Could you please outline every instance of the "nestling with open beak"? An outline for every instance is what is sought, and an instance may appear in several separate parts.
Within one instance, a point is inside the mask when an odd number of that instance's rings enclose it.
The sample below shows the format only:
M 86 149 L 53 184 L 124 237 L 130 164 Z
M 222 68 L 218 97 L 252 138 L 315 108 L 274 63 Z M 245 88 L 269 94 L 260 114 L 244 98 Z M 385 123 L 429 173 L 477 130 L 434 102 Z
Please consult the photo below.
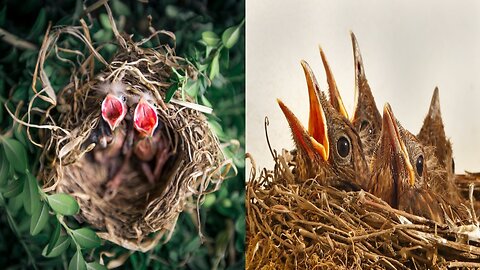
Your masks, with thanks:
M 380 136 L 382 122 L 382 118 L 376 104 L 365 74 L 362 58 L 357 40 L 354 34 L 351 32 L 351 37 L 354 57 L 355 75 L 355 99 L 354 112 L 351 121 L 353 125 L 359 134 L 361 139 L 365 156 L 368 162 L 370 162 L 374 150 Z
M 113 82 L 113 83 L 100 86 L 99 91 L 106 94 L 101 103 L 101 119 L 99 119 L 99 123 L 96 130 L 92 135 L 92 140 L 104 151 L 97 151 L 95 159 L 100 162 L 104 162 L 108 159 L 119 155 L 126 135 L 124 128 L 118 128 L 123 122 L 128 111 L 126 101 L 126 86 L 120 82 Z
M 101 104 L 101 114 L 103 119 L 109 126 L 112 132 L 116 129 L 126 116 L 128 109 L 127 110 L 126 100 L 125 85 L 120 82 L 114 82 L 110 84 L 103 87 L 107 95 L 103 100 Z
M 145 97 L 141 97 L 135 108 L 133 120 L 134 122 L 134 127 L 137 132 L 135 143 L 134 141 L 133 151 L 135 155 L 141 162 L 140 165 L 150 183 L 154 183 L 159 177 L 165 164 L 171 155 L 170 147 L 162 132 L 159 132 L 159 121 L 155 106 L 153 104 L 153 100 L 146 95 Z M 153 169 L 151 167 L 149 162 L 154 160 Z
M 466 218 L 466 214 L 460 205 L 452 205 L 448 203 L 438 194 L 429 188 L 428 182 L 430 175 L 427 167 L 425 163 L 426 159 L 424 148 L 417 138 L 401 126 L 394 116 L 389 104 L 387 103 L 384 108 L 382 131 L 379 141 L 372 160 L 372 179 L 369 190 L 373 194 L 390 204 L 391 206 L 410 213 L 428 218 L 440 223 L 445 223 L 445 215 L 443 209 L 451 219 L 455 221 Z
M 284 105 L 282 101 L 277 100 L 288 122 L 292 132 L 293 138 L 297 148 L 297 176 L 302 179 L 315 178 L 325 184 L 348 189 L 358 189 L 362 188 L 368 177 L 368 170 L 366 162 L 363 157 L 360 139 L 348 119 L 334 109 L 320 90 L 315 77 L 312 71 L 306 62 L 301 62 L 305 75 L 309 94 L 310 106 L 310 112 L 308 130 L 306 130 L 292 112 Z

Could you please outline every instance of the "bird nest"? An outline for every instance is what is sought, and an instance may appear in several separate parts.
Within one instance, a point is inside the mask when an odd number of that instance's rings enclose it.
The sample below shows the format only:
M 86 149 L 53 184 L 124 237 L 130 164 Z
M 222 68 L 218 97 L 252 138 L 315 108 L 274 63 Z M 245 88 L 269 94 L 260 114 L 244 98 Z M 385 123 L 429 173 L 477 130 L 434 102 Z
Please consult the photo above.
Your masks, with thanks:
M 155 48 L 145 48 L 143 44 L 152 39 L 157 40 L 159 35 L 165 35 L 175 42 L 175 34 L 165 31 L 156 31 L 151 27 L 152 35 L 148 38 L 135 43 L 129 35 L 120 35 L 107 5 L 107 10 L 116 40 L 111 46 L 116 46 L 116 52 L 112 60 L 107 62 L 99 53 L 105 44 L 96 47 L 90 38 L 89 28 L 82 19 L 81 26 L 55 28 L 45 35 L 34 76 L 33 90 L 37 89 L 36 81 L 40 81 L 42 90 L 36 92 L 29 107 L 28 122 L 28 132 L 30 140 L 43 148 L 39 177 L 43 182 L 43 189 L 49 193 L 68 193 L 76 198 L 80 206 L 80 212 L 75 218 L 96 228 L 100 237 L 132 250 L 146 251 L 154 247 L 161 239 L 168 241 L 175 226 L 179 214 L 189 206 L 198 207 L 204 194 L 218 189 L 230 167 L 230 163 L 224 159 L 217 137 L 211 131 L 205 116 L 197 109 L 202 108 L 177 90 L 170 103 L 164 102 L 167 89 L 171 86 L 170 79 L 174 70 L 192 79 L 196 79 L 197 71 L 185 60 L 175 55 L 173 49 L 167 45 L 160 45 Z M 159 179 L 154 183 L 149 182 L 139 168 L 138 163 L 132 162 L 122 174 L 124 179 L 121 185 L 111 194 L 107 194 L 106 184 L 109 180 L 109 167 L 123 158 L 119 155 L 106 162 L 99 162 L 92 158 L 96 145 L 91 139 L 101 120 L 101 86 L 109 83 L 122 83 L 128 96 L 138 101 L 139 95 L 148 95 L 155 101 L 162 136 L 167 139 L 171 154 Z M 46 61 L 71 66 L 70 81 L 56 94 L 44 68 Z M 30 135 L 31 128 L 40 128 L 40 142 L 35 142 Z M 48 109 L 40 109 L 33 105 L 40 99 L 48 104 Z M 41 115 L 39 122 L 34 122 L 38 115 Z
M 294 155 L 284 150 L 280 155 L 276 156 L 274 170 L 263 169 L 257 177 L 255 164 L 252 158 L 252 169 L 246 192 L 247 224 L 247 240 L 246 263 L 248 269 L 434 269 L 442 269 L 455 267 L 480 268 L 480 231 L 478 221 L 467 224 L 441 224 L 392 208 L 382 200 L 365 191 L 344 191 L 320 184 L 313 179 L 296 179 Z M 480 178 L 473 176 L 462 176 L 458 187 L 467 194 L 473 210 L 474 197 L 479 195 Z M 471 211 L 471 220 L 477 220 L 475 212 Z

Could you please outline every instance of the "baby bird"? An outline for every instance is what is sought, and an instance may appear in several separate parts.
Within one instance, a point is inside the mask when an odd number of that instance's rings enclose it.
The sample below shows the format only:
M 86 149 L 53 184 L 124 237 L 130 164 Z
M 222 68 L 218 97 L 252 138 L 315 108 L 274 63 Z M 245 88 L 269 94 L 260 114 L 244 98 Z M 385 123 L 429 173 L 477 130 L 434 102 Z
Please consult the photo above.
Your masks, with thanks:
M 351 121 L 353 125 L 359 134 L 362 142 L 364 152 L 368 163 L 373 155 L 373 152 L 380 136 L 382 124 L 382 118 L 376 104 L 365 74 L 362 58 L 357 40 L 354 34 L 351 32 L 351 37 L 354 57 L 355 75 L 355 99 L 354 112 Z
M 133 120 L 135 129 L 137 132 L 136 141 L 134 142 L 133 151 L 135 155 L 140 161 L 140 165 L 150 183 L 154 183 L 159 177 L 165 164 L 171 155 L 168 143 L 161 132 L 156 130 L 159 126 L 158 116 L 155 108 L 152 104 L 152 101 L 147 96 L 141 98 L 135 108 Z M 153 171 L 148 163 L 153 160 L 155 160 L 153 169 Z
M 349 121 L 335 109 L 332 106 L 327 100 L 324 94 L 320 92 L 319 86 L 313 73 L 309 66 L 305 61 L 301 62 L 305 75 L 309 94 L 310 106 L 308 132 L 291 111 L 286 107 L 282 101 L 277 100 L 288 122 L 292 132 L 293 138 L 297 148 L 297 171 L 298 177 L 302 179 L 315 178 L 324 184 L 350 189 L 360 189 L 365 184 L 368 173 L 367 165 L 362 152 L 361 143 L 358 135 Z
M 440 223 L 445 223 L 445 218 L 444 209 L 450 219 L 455 221 L 468 217 L 460 205 L 450 204 L 442 197 L 428 186 L 430 174 L 425 163 L 427 159 L 423 146 L 416 137 L 401 126 L 394 116 L 389 104 L 387 103 L 384 108 L 382 127 L 379 141 L 372 160 L 372 176 L 369 188 L 370 192 L 388 203 L 393 207 L 417 215 L 422 216 Z
M 453 176 L 455 167 L 453 157 L 452 146 L 450 140 L 446 137 L 440 108 L 439 91 L 438 87 L 435 87 L 428 113 L 425 118 L 421 129 L 417 136 L 418 138 L 423 144 L 435 147 L 435 155 L 437 158 L 440 165 L 445 168 L 449 174 L 449 178 Z
M 92 140 L 98 144 L 100 148 L 104 150 L 99 152 L 102 158 L 96 160 L 103 163 L 105 158 L 107 159 L 119 155 L 122 146 L 125 138 L 125 132 L 124 128 L 118 128 L 124 120 L 128 110 L 126 100 L 125 85 L 120 82 L 112 82 L 114 83 L 102 85 L 99 91 L 106 93 L 106 95 L 101 103 L 101 117 L 96 131 L 93 136 Z
M 101 112 L 102 118 L 109 126 L 112 132 L 116 129 L 126 116 L 128 109 L 126 103 L 125 85 L 119 82 L 114 82 L 110 84 L 103 87 L 107 94 L 101 104 Z
M 457 203 L 463 201 L 455 184 L 455 172 L 452 146 L 450 140 L 446 137 L 440 109 L 439 91 L 437 87 L 436 87 L 433 94 L 428 114 L 425 118 L 423 125 L 417 137 L 424 145 L 433 147 L 433 155 L 435 160 L 432 162 L 426 162 L 428 168 L 436 172 L 431 179 L 430 184 L 434 190 L 446 198 Z

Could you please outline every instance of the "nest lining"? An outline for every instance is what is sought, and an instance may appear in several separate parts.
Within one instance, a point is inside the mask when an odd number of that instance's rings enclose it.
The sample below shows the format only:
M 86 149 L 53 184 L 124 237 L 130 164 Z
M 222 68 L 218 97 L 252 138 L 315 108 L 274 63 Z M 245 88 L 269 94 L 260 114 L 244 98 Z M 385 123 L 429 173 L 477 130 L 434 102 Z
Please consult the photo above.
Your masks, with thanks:
M 256 176 L 254 159 L 246 193 L 247 223 L 247 240 L 246 263 L 248 269 L 442 269 L 454 267 L 480 268 L 480 231 L 479 224 L 474 214 L 472 223 L 464 225 L 451 224 L 445 225 L 392 208 L 386 203 L 372 194 L 362 191 L 346 192 L 327 186 L 323 186 L 313 179 L 298 179 L 294 176 L 295 164 L 292 154 L 284 150 L 281 155 L 276 156 L 276 163 L 273 171 L 264 169 Z M 480 179 L 470 178 L 469 191 L 470 201 L 473 207 L 473 183 L 480 184 Z M 459 185 L 465 185 L 465 180 Z
M 108 63 L 97 51 L 90 39 L 89 30 L 85 22 L 81 20 L 82 27 L 63 27 L 47 32 L 40 51 L 32 87 L 35 91 L 37 78 L 44 88 L 37 92 L 29 105 L 27 129 L 30 140 L 43 148 L 39 178 L 43 180 L 43 188 L 47 193 L 64 192 L 76 197 L 82 210 L 76 219 L 89 223 L 99 231 L 99 236 L 129 249 L 146 251 L 152 248 L 165 236 L 167 241 L 172 232 L 179 214 L 190 203 L 198 205 L 203 195 L 218 189 L 232 164 L 224 158 L 218 139 L 211 131 L 204 115 L 188 106 L 163 102 L 173 68 L 192 78 L 197 76 L 195 69 L 187 61 L 175 55 L 174 50 L 165 44 L 153 49 L 140 47 L 143 43 L 159 34 L 166 34 L 174 39 L 173 33 L 157 30 L 147 39 L 135 43 L 128 35 L 121 36 L 116 29 L 115 24 L 107 5 L 107 10 L 117 41 L 118 50 L 112 61 Z M 135 101 L 142 95 L 148 95 L 155 101 L 162 135 L 169 142 L 171 155 L 159 180 L 150 184 L 140 171 L 137 164 L 132 162 L 124 173 L 124 181 L 111 197 L 105 195 L 105 185 L 109 179 L 109 167 L 122 158 L 104 163 L 97 162 L 91 157 L 97 148 L 90 138 L 100 122 L 100 102 L 105 94 L 98 90 L 103 84 L 121 81 L 126 87 L 127 95 Z M 71 64 L 71 81 L 56 95 L 43 67 L 47 59 Z M 73 45 L 65 43 L 64 36 L 74 37 L 80 40 L 78 48 L 63 48 Z M 51 106 L 45 110 L 34 107 L 37 98 L 48 102 Z M 40 142 L 34 141 L 30 134 L 30 128 L 40 128 Z M 59 52 L 76 55 L 76 63 L 61 56 Z M 99 62 L 105 66 L 100 73 L 95 73 L 95 65 Z M 43 114 L 39 123 L 33 123 L 33 114 Z M 173 99 L 182 100 L 178 90 Z M 193 102 L 187 97 L 185 102 Z

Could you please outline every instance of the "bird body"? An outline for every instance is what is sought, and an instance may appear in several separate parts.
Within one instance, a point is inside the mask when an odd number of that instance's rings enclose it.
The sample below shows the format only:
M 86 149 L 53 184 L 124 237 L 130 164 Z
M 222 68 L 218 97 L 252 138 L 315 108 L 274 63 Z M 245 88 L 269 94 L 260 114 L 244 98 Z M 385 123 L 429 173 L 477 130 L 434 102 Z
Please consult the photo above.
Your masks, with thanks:
M 384 108 L 381 135 L 372 160 L 372 178 L 369 187 L 370 192 L 378 197 L 383 199 L 393 207 L 403 210 L 410 213 L 428 218 L 440 223 L 445 223 L 445 213 L 453 220 L 464 219 L 468 216 L 461 205 L 452 202 L 448 202 L 441 195 L 431 188 L 429 184 L 432 173 L 426 165 L 425 161 L 429 159 L 428 154 L 419 140 L 412 134 L 401 126 L 394 116 L 389 104 L 387 103 Z

